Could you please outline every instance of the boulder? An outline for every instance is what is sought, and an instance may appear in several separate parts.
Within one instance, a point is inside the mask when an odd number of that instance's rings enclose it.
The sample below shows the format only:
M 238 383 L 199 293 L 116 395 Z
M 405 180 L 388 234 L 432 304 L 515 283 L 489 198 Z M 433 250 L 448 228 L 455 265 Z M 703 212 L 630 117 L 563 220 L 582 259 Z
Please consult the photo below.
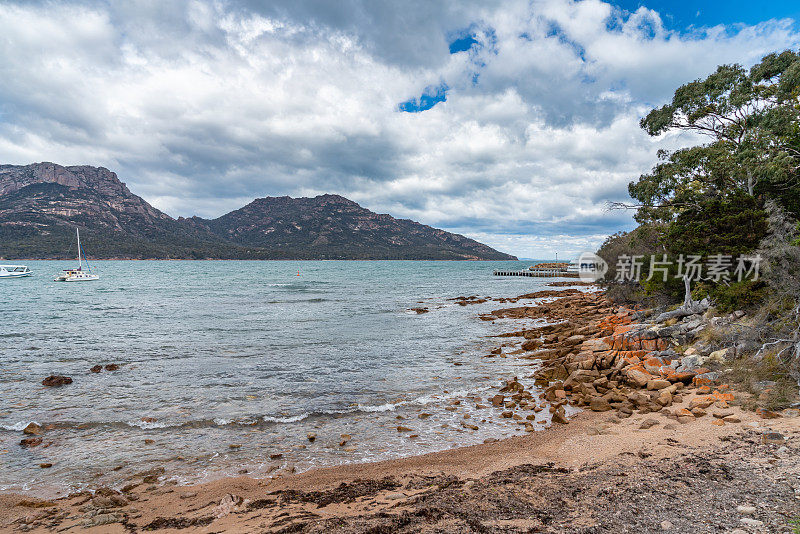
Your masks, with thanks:
M 493 406 L 497 407 L 501 407 L 503 406 L 505 401 L 505 397 L 502 395 L 497 394 L 489 399 L 488 399 L 492 404 Z
M 23 429 L 23 433 L 27 435 L 37 435 L 41 434 L 42 430 L 42 426 L 36 423 L 31 422 Z
M 613 409 L 606 398 L 595 396 L 590 398 L 589 402 L 589 406 L 592 411 L 601 412 Z
M 552 421 L 555 423 L 564 424 L 568 424 L 569 420 L 567 419 L 563 410 L 563 408 L 559 408 L 552 416 Z
M 626 373 L 628 379 L 639 387 L 644 387 L 654 377 L 647 372 L 637 369 L 628 369 Z
M 730 350 L 726 348 L 712 352 L 709 354 L 703 363 L 705 364 L 709 363 L 724 364 L 729 351 Z
M 591 339 L 583 342 L 581 346 L 581 351 L 594 352 L 600 352 L 607 351 L 612 349 L 612 345 L 608 344 L 607 338 L 602 338 L 598 339 Z
M 670 406 L 673 401 L 673 396 L 670 392 L 668 388 L 661 390 L 658 397 L 657 402 L 661 405 L 665 407 Z
M 667 388 L 671 385 L 670 381 L 662 379 L 652 379 L 647 382 L 647 390 L 661 390 Z

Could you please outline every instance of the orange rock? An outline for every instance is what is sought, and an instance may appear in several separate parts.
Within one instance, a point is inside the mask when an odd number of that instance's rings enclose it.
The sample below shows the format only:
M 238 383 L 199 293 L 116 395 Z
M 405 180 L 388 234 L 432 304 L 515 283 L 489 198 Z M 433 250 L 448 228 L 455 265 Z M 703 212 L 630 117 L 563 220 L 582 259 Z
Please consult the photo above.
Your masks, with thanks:
M 644 350 L 653 351 L 658 350 L 657 343 L 655 339 L 651 339 L 647 340 L 641 340 L 641 348 Z
M 680 408 L 675 414 L 675 415 L 680 416 L 686 416 L 695 417 L 693 413 L 689 410 L 685 408 Z
M 673 382 L 677 382 L 690 383 L 695 375 L 693 372 L 682 372 L 678 373 L 672 372 L 667 372 L 667 379 Z M 706 393 L 711 392 L 709 387 Z
M 714 380 L 702 378 L 695 376 L 693 379 L 692 383 L 697 386 L 709 385 L 713 385 L 714 384 Z
M 700 393 L 706 394 L 711 392 L 711 388 L 707 385 L 702 385 L 704 386 L 700 386 L 697 390 L 699 394 Z
M 726 401 L 726 402 L 735 400 L 734 399 L 734 395 L 730 393 L 721 393 L 720 391 L 716 390 L 712 393 L 712 395 L 715 400 Z
M 711 424 L 718 426 L 724 426 L 725 422 L 721 419 L 713 419 L 711 422 Z
M 758 409 L 756 412 L 761 418 L 766 419 L 772 419 L 779 418 L 782 417 L 778 414 L 774 412 L 766 410 Z

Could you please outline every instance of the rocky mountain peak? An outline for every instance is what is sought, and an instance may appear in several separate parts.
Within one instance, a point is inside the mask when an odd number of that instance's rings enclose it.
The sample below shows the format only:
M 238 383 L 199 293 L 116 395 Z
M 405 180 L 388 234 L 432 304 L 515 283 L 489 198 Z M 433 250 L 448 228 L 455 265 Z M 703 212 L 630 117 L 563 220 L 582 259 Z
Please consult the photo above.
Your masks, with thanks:
M 132 195 L 124 183 L 120 181 L 115 173 L 103 167 L 81 166 L 73 166 L 67 167 L 49 162 L 42 162 L 24 166 L 12 165 L 0 165 L 0 195 L 11 193 L 30 185 L 42 183 L 54 183 L 74 189 L 80 188 L 91 189 L 105 195 L 121 195 L 127 197 Z

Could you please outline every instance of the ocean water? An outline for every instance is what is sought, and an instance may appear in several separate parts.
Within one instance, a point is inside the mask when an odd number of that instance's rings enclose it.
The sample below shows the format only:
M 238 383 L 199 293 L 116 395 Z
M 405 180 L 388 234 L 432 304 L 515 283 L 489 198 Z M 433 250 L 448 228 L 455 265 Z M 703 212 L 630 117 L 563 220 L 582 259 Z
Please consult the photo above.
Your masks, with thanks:
M 512 357 L 484 357 L 504 340 L 490 336 L 510 329 L 508 324 L 478 320 L 478 314 L 503 306 L 495 302 L 460 307 L 450 299 L 460 296 L 513 296 L 541 289 L 554 279 L 493 277 L 493 268 L 526 268 L 526 262 L 309 261 L 99 261 L 92 264 L 102 277 L 97 282 L 55 283 L 51 277 L 72 262 L 30 261 L 33 278 L 0 281 L 0 389 L 0 490 L 52 495 L 101 484 L 120 487 L 133 473 L 162 465 L 165 478 L 188 484 L 245 472 L 258 477 L 323 466 L 409 456 L 524 433 L 519 425 L 500 418 L 498 408 L 475 409 L 476 401 L 491 396 L 504 378 L 530 378 L 533 362 Z M 21 431 L 32 420 L 48 428 L 42 445 L 28 449 L 20 447 Z M 43 388 L 41 380 L 52 373 L 70 376 L 74 383 L 58 388 Z M 92 365 L 118 363 L 120 370 L 89 373 Z M 425 306 L 430 313 L 416 314 L 409 309 Z M 536 425 L 548 426 L 545 409 Z M 312 444 L 306 437 L 311 431 L 318 437 Z M 40 469 L 39 463 L 53 463 L 52 469 Z M 465 429 L 464 423 L 478 425 L 478 430 Z M 343 433 L 352 438 L 342 447 Z M 413 430 L 398 432 L 398 424 Z

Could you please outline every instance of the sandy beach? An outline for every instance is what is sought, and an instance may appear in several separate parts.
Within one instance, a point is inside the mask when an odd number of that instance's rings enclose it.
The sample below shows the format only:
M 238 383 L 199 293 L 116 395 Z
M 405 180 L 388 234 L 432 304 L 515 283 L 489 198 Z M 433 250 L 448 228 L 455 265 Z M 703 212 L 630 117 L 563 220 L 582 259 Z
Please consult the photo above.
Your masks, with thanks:
M 546 430 L 504 440 L 396 460 L 319 469 L 298 474 L 284 473 L 271 479 L 229 478 L 190 487 L 162 481 L 163 470 L 146 466 L 121 489 L 99 488 L 51 501 L 10 494 L 0 496 L 0 530 L 34 532 L 388 532 L 725 532 L 740 528 L 756 532 L 790 532 L 790 521 L 800 514 L 800 463 L 796 454 L 800 420 L 796 409 L 768 415 L 742 410 L 738 404 L 748 396 L 738 392 L 725 393 L 724 400 L 708 401 L 709 385 L 695 379 L 686 386 L 673 376 L 675 409 L 650 406 L 661 390 L 650 391 L 651 397 L 634 412 L 614 399 L 618 369 L 606 369 L 596 387 L 616 406 L 600 407 L 583 395 L 586 386 L 571 388 L 562 378 L 533 396 L 509 382 L 503 399 L 509 415 L 523 424 L 522 409 L 558 411 L 570 404 L 586 407 L 565 424 L 554 423 Z M 569 327 L 570 332 L 531 345 L 524 330 L 498 338 L 509 354 L 579 367 L 555 348 L 574 338 L 574 329 L 588 332 L 584 344 L 601 340 L 589 333 L 611 317 L 629 317 L 632 312 L 615 308 L 599 294 L 569 290 L 495 299 L 505 304 L 546 297 L 546 304 L 500 309 L 481 319 L 542 317 Z M 539 380 L 554 366 L 544 363 L 538 372 Z M 601 358 L 594 356 L 594 368 L 602 369 Z
M 121 494 L 100 491 L 49 502 L 11 495 L 0 496 L 0 526 L 4 531 L 171 532 L 441 532 L 718 532 L 736 529 L 743 517 L 765 522 L 764 532 L 779 532 L 798 511 L 798 475 L 800 471 L 796 442 L 800 435 L 800 418 L 782 418 L 765 422 L 753 414 L 734 409 L 742 424 L 715 426 L 705 419 L 682 425 L 659 424 L 647 429 L 640 429 L 647 416 L 635 416 L 623 421 L 613 416 L 584 411 L 570 423 L 527 436 L 394 461 L 329 468 L 271 480 L 256 480 L 244 477 L 195 486 L 163 486 L 149 482 L 146 473 Z M 790 445 L 787 451 L 769 440 L 772 433 L 780 433 Z M 737 512 L 736 506 L 754 506 L 755 511 L 747 515 Z

